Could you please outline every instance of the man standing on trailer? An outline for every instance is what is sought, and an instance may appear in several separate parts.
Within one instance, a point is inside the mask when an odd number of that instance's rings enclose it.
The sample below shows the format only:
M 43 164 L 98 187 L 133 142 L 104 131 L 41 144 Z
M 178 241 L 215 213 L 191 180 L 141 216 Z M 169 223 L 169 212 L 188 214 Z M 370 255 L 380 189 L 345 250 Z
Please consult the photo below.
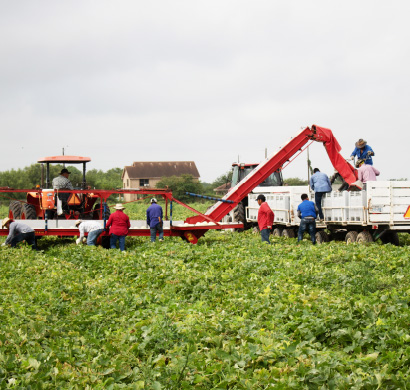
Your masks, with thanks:
M 310 179 L 310 185 L 311 189 L 315 192 L 315 202 L 318 210 L 320 221 L 324 221 L 324 215 L 322 209 L 322 198 L 325 193 L 332 191 L 331 183 L 329 178 L 326 174 L 321 172 L 318 168 L 314 168 L 314 173 Z
M 369 146 L 365 140 L 361 139 L 359 139 L 355 144 L 355 148 L 351 155 L 351 159 L 354 160 L 356 156 L 359 160 L 363 160 L 366 165 L 373 165 L 372 156 L 374 156 L 374 152 L 370 146 Z
M 151 241 L 153 244 L 156 240 L 156 233 L 159 232 L 159 241 L 163 241 L 163 211 L 161 206 L 157 204 L 157 200 L 153 197 L 151 200 L 151 206 L 148 208 L 146 213 L 147 217 L 147 224 L 150 228 Z
M 129 217 L 122 211 L 126 208 L 121 204 L 115 204 L 117 205 L 113 208 L 117 211 L 111 214 L 106 225 L 106 228 L 110 228 L 109 234 L 111 235 L 110 240 L 110 249 L 116 249 L 116 244 L 118 240 L 119 243 L 119 247 L 121 251 L 125 251 L 125 238 L 128 233 L 128 229 L 131 227 Z
M 303 235 L 306 230 L 309 232 L 311 239 L 312 243 L 316 245 L 316 240 L 315 236 L 316 232 L 316 227 L 317 207 L 314 202 L 308 200 L 308 194 L 302 194 L 301 197 L 302 201 L 297 208 L 298 216 L 301 219 L 298 234 L 298 243 L 303 239 Z
M 259 206 L 258 215 L 258 224 L 261 236 L 262 242 L 266 242 L 270 244 L 269 238 L 273 223 L 274 219 L 274 213 L 266 202 L 266 198 L 263 194 L 259 194 L 256 200 Z
M 358 180 L 362 181 L 362 183 L 365 183 L 369 181 L 375 181 L 378 179 L 375 177 L 380 175 L 380 172 L 375 168 L 371 165 L 366 164 L 363 160 L 358 160 L 356 164 L 356 166 L 358 173 Z
M 75 226 L 79 228 L 80 233 L 80 237 L 76 240 L 77 245 L 81 244 L 86 232 L 88 233 L 87 240 L 87 245 L 92 246 L 96 246 L 97 240 L 100 235 L 100 234 L 104 232 L 104 230 L 101 225 L 97 222 L 93 221 L 86 221 L 78 220 L 75 224 Z
M 37 249 L 36 244 L 35 232 L 32 228 L 27 225 L 20 222 L 17 222 L 7 217 L 2 220 L 2 228 L 9 229 L 9 233 L 7 239 L 1 246 L 9 245 L 15 248 L 17 243 L 24 241 L 29 245 L 31 245 L 32 249 L 35 250 Z

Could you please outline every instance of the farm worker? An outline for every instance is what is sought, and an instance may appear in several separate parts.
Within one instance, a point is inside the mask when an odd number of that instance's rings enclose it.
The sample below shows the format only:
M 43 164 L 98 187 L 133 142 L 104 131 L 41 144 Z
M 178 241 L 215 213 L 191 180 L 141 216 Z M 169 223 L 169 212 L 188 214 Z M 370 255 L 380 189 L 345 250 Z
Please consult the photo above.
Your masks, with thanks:
M 87 240 L 87 245 L 92 246 L 96 246 L 97 239 L 104 230 L 101 225 L 97 222 L 93 221 L 87 221 L 77 220 L 75 224 L 75 226 L 79 228 L 80 233 L 80 237 L 76 240 L 77 245 L 81 243 L 84 237 L 86 232 L 88 233 Z
M 258 215 L 258 224 L 261 236 L 262 242 L 266 242 L 270 244 L 269 236 L 273 224 L 274 218 L 274 213 L 266 202 L 266 198 L 263 194 L 259 194 L 256 200 L 259 206 Z
M 380 172 L 375 168 L 371 165 L 367 165 L 363 160 L 359 160 L 356 164 L 356 168 L 358 168 L 358 179 L 364 183 L 368 182 L 369 181 L 375 181 L 378 179 L 375 177 L 380 175 Z
M 356 156 L 359 159 L 364 161 L 366 165 L 373 165 L 372 156 L 374 156 L 374 152 L 370 146 L 369 146 L 365 140 L 361 139 L 359 139 L 355 144 L 355 148 L 352 153 L 351 155 L 351 159 L 354 160 Z
M 65 190 L 73 190 L 74 188 L 70 180 L 69 181 L 69 176 L 71 173 L 65 168 L 63 168 L 60 173 L 61 174 L 52 180 L 53 189 L 56 190 L 64 189 Z M 68 204 L 68 200 L 70 196 L 70 193 L 61 193 L 57 195 L 59 196 L 58 197 L 61 201 L 61 206 L 64 212 L 69 212 Z
M 302 240 L 304 232 L 307 230 L 310 234 L 312 243 L 315 244 L 316 242 L 315 236 L 316 232 L 316 221 L 317 213 L 318 209 L 314 202 L 308 200 L 308 194 L 302 194 L 301 197 L 302 201 L 297 208 L 298 216 L 301 219 L 298 234 L 298 242 Z
M 18 242 L 26 241 L 31 246 L 33 250 L 37 250 L 36 242 L 35 233 L 33 229 L 27 225 L 20 222 L 17 222 L 7 217 L 2 220 L 2 228 L 9 229 L 9 233 L 7 239 L 2 245 L 3 246 L 10 244 L 14 248 Z
M 338 189 L 338 191 L 341 191 L 348 190 L 349 186 L 349 185 L 339 173 L 336 169 L 333 174 L 330 178 L 330 183 L 332 184 L 338 179 L 339 179 L 343 182 L 342 183 Z
M 119 243 L 119 247 L 121 251 L 125 251 L 125 238 L 128 233 L 128 230 L 131 226 L 129 218 L 123 211 L 126 208 L 121 204 L 117 204 L 114 208 L 116 211 L 112 214 L 110 216 L 106 225 L 106 228 L 110 228 L 109 234 L 111 235 L 110 240 L 110 249 L 116 249 L 116 244 L 118 240 Z
M 161 206 L 157 204 L 157 200 L 154 198 L 151 199 L 151 204 L 148 208 L 146 212 L 147 220 L 147 224 L 150 228 L 150 234 L 152 243 L 156 241 L 156 233 L 159 232 L 159 241 L 163 241 L 163 211 Z
M 328 192 L 332 192 L 332 189 L 329 177 L 324 173 L 320 172 L 319 168 L 314 168 L 314 174 L 310 177 L 310 185 L 311 189 L 315 192 L 315 202 L 318 209 L 319 217 L 322 222 L 324 218 L 321 204 L 323 195 Z

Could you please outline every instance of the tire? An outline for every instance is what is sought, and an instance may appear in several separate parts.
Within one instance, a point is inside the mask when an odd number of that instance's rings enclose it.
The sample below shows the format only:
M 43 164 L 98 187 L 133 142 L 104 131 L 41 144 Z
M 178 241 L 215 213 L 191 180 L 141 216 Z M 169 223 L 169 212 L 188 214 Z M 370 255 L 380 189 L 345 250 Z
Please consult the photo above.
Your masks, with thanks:
M 110 236 L 102 236 L 98 237 L 101 238 L 101 246 L 105 249 L 110 249 Z
M 392 230 L 387 230 L 381 237 L 381 242 L 382 240 L 383 244 L 387 244 L 389 243 L 396 246 L 399 246 L 399 237 L 397 232 Z
M 237 231 L 242 231 L 248 229 L 245 216 L 245 208 L 243 204 L 244 203 L 239 203 L 235 208 L 233 211 L 234 217 L 234 221 L 243 223 L 244 228 L 242 229 L 234 229 Z
M 351 244 L 356 242 L 358 234 L 358 232 L 356 231 L 349 231 L 346 235 L 345 240 L 347 244 Z
M 317 231 L 315 236 L 316 238 L 316 242 L 317 244 L 321 244 L 326 243 L 330 241 L 329 238 L 328 234 L 323 230 L 319 230 L 321 231 Z
M 279 227 L 276 227 L 273 231 L 273 236 L 276 237 L 281 237 L 283 232 L 283 228 Z
M 99 217 L 101 205 L 100 204 L 96 204 L 94 207 L 93 215 L 93 219 L 99 220 L 101 218 Z M 107 221 L 111 213 L 109 208 L 107 204 L 106 211 L 104 212 L 103 210 L 103 218 L 101 219 L 104 219 L 104 215 Z
M 356 242 L 361 243 L 367 243 L 372 242 L 374 241 L 372 236 L 370 232 L 365 230 L 365 231 L 360 232 L 357 237 Z
M 291 229 L 284 229 L 282 232 L 282 236 L 286 238 L 295 238 L 295 232 L 294 230 L 290 228 Z
M 22 204 L 20 201 L 14 200 L 10 202 L 9 209 L 9 218 L 14 220 L 16 219 L 20 219 L 21 214 L 22 210 Z
M 20 219 L 32 220 L 37 218 L 36 210 L 34 205 L 26 203 L 25 202 L 22 206 L 22 210 L 21 212 Z

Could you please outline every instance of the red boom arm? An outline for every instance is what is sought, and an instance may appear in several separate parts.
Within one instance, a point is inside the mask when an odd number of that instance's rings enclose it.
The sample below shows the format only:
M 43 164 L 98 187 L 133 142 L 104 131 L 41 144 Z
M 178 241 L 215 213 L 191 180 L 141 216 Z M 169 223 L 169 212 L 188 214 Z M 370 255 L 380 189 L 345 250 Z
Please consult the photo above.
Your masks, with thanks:
M 292 139 L 275 154 L 270 158 L 260 164 L 247 176 L 226 194 L 222 199 L 234 201 L 235 203 L 218 202 L 204 214 L 215 221 L 219 221 L 226 215 L 246 196 L 258 185 L 271 175 L 275 171 L 282 167 L 282 165 L 298 152 L 310 140 L 314 140 L 319 142 L 323 142 L 330 160 L 335 168 L 349 185 L 354 184 L 357 180 L 357 174 L 352 165 L 347 162 L 340 154 L 341 147 L 334 136 L 331 130 L 314 125 L 310 129 L 308 126 Z M 187 219 L 186 222 L 191 223 L 203 222 L 204 218 L 198 215 Z

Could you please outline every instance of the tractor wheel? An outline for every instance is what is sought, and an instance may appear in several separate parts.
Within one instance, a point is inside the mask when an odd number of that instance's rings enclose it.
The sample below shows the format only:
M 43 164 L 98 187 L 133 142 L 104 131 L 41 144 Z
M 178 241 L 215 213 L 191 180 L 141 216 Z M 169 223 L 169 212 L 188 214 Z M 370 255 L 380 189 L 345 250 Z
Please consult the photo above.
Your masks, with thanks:
M 371 233 L 365 230 L 358 234 L 356 241 L 359 243 L 367 243 L 372 242 L 374 241 L 372 236 Z
M 329 235 L 323 230 L 319 230 L 321 231 L 317 231 L 315 236 L 317 244 L 321 244 L 329 242 Z
M 289 229 L 283 229 L 282 234 L 283 237 L 288 238 L 295 238 L 295 231 L 291 228 Z
M 25 202 L 22 206 L 22 210 L 21 212 L 20 219 L 32 220 L 37 218 L 36 210 L 34 205 L 26 203 Z
M 233 211 L 234 215 L 234 218 L 235 222 L 242 222 L 244 227 L 242 228 L 244 229 L 234 229 L 239 232 L 245 230 L 248 228 L 246 221 L 245 214 L 245 209 L 243 203 L 239 203 Z
M 283 228 L 279 227 L 276 227 L 273 231 L 273 236 L 276 237 L 281 237 L 283 232 Z
M 387 244 L 389 243 L 396 246 L 399 246 L 399 237 L 397 232 L 392 230 L 387 230 L 389 231 L 385 232 L 381 238 L 381 242 L 382 240 L 383 244 Z
M 345 240 L 347 244 L 355 243 L 357 240 L 358 232 L 356 231 L 349 231 L 346 235 Z
M 99 220 L 100 219 L 99 214 L 100 216 L 100 210 L 101 206 L 100 204 L 96 204 L 94 207 L 93 212 L 93 219 Z M 107 204 L 105 214 L 103 210 L 103 220 L 105 216 L 105 218 L 106 219 L 107 221 L 111 213 L 109 208 Z
M 20 201 L 14 200 L 10 202 L 9 209 L 9 218 L 14 219 L 12 220 L 19 219 L 20 219 L 21 214 L 22 210 L 22 205 Z

